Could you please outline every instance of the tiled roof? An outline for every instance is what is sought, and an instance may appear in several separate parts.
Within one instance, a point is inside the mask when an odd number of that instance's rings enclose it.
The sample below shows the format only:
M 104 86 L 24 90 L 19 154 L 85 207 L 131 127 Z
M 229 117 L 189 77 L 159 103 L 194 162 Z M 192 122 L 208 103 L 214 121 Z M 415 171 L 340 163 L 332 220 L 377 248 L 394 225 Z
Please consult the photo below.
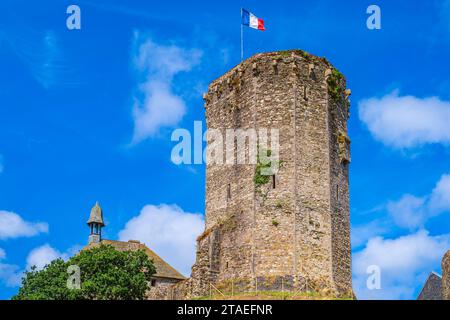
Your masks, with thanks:
M 152 261 L 156 269 L 156 273 L 154 277 L 174 279 L 182 280 L 186 278 L 166 262 L 153 251 L 143 244 L 137 241 L 131 240 L 127 242 L 110 240 L 102 240 L 101 244 L 111 245 L 117 250 L 122 251 L 137 250 L 141 249 L 145 251 L 145 252 Z M 100 243 L 92 243 L 87 245 L 83 250 L 92 248 L 99 245 Z

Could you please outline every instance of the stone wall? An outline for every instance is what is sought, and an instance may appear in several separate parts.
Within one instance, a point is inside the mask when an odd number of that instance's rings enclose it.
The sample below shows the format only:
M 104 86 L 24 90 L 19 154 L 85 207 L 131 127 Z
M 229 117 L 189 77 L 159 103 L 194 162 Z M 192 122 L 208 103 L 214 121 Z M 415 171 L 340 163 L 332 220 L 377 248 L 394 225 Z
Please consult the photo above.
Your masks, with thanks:
M 149 288 L 147 292 L 147 299 L 150 300 L 159 300 L 170 299 L 170 297 L 172 293 L 172 289 L 174 285 L 180 282 L 180 280 L 163 278 L 155 278 L 157 279 L 153 279 L 154 283 L 153 286 L 151 282 L 149 284 Z
M 442 281 L 443 299 L 446 300 L 450 300 L 450 250 L 447 252 L 443 258 L 442 263 Z
M 280 155 L 280 170 L 265 184 L 254 184 L 255 164 L 208 164 L 206 171 L 206 209 L 205 216 L 206 230 L 198 239 L 197 258 L 188 287 L 185 283 L 176 286 L 188 288 L 192 296 L 208 295 L 209 283 L 222 290 L 247 291 L 256 290 L 325 290 L 338 294 L 351 294 L 351 267 L 349 210 L 348 164 L 350 160 L 349 141 L 347 137 L 348 101 L 349 93 L 345 91 L 345 81 L 325 59 L 316 57 L 297 50 L 254 55 L 210 84 L 208 93 L 204 95 L 207 129 L 220 129 L 223 134 L 226 129 L 254 129 L 257 134 L 261 128 L 279 129 Z M 259 147 L 271 149 L 271 140 L 265 145 L 259 140 Z M 248 142 L 245 146 L 247 156 L 250 146 Z
M 427 280 L 418 297 L 417 300 L 442 300 L 442 292 L 443 294 L 442 285 L 442 280 L 440 276 L 433 272 L 432 272 L 427 279 Z

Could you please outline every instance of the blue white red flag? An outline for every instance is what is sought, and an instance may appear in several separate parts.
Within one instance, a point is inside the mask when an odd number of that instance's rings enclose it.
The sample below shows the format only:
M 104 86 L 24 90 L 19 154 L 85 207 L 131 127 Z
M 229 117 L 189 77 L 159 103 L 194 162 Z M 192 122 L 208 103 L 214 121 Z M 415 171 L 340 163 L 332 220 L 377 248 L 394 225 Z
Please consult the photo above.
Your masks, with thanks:
M 248 11 L 244 9 L 242 9 L 242 24 L 251 28 L 263 31 L 265 31 L 264 22 L 264 20 L 257 17 L 255 15 Z

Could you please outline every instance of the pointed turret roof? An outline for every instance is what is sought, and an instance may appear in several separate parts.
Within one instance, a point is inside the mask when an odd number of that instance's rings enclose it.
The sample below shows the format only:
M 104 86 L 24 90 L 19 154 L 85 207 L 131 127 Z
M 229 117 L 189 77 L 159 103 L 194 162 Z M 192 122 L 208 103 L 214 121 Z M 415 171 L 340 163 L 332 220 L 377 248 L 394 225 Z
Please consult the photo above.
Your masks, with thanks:
M 93 208 L 91 210 L 89 218 L 87 222 L 88 225 L 92 223 L 97 223 L 103 226 L 105 225 L 103 219 L 103 213 L 98 201 L 97 201 Z

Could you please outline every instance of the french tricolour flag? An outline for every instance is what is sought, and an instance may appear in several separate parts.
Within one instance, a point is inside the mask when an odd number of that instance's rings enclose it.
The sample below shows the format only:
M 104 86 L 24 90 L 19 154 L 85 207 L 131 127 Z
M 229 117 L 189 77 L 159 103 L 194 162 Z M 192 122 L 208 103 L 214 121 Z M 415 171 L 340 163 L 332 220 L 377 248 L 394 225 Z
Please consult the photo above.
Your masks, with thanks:
M 244 9 L 242 9 L 242 24 L 251 28 L 257 29 L 258 30 L 265 31 L 264 22 L 262 19 L 260 19 L 253 14 L 248 11 Z

